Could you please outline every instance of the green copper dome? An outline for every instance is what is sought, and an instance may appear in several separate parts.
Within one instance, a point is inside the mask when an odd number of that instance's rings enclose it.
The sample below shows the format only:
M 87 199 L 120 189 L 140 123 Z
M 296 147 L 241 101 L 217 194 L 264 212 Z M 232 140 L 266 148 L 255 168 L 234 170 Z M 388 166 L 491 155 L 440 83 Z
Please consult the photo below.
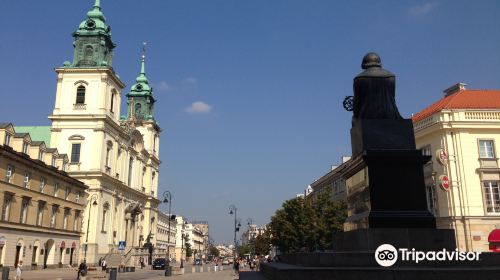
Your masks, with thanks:
M 73 44 L 75 49 L 73 62 L 69 65 L 65 64 L 64 67 L 82 68 L 95 67 L 111 67 L 112 63 L 112 50 L 116 47 L 111 38 L 111 28 L 106 23 L 106 19 L 101 9 L 100 0 L 96 0 L 94 6 L 87 14 L 87 19 L 81 22 L 77 30 L 72 34 L 75 39 Z
M 153 114 L 154 104 L 156 101 L 153 96 L 153 90 L 149 83 L 145 70 L 145 55 L 143 54 L 141 58 L 141 70 L 138 77 L 136 78 L 136 82 L 131 88 L 130 92 L 126 95 L 128 99 L 127 103 L 128 105 L 128 114 L 127 119 L 144 120 L 154 120 Z

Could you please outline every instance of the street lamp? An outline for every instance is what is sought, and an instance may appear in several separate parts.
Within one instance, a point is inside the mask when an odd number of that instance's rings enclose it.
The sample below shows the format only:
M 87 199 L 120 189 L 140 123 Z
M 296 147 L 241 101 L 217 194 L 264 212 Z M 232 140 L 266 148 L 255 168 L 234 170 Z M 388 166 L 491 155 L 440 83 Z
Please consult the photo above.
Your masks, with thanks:
M 233 258 L 233 262 L 236 261 L 237 243 L 236 235 L 239 230 L 239 228 L 241 225 L 237 220 L 237 209 L 235 205 L 230 205 L 229 208 L 230 211 L 229 214 L 232 215 L 234 214 L 234 247 Z
M 167 242 L 167 252 L 166 261 L 165 272 L 165 276 L 171 276 L 170 257 L 170 250 L 169 252 L 170 246 L 171 222 L 172 218 L 171 215 L 171 211 L 172 197 L 170 192 L 166 190 L 163 194 L 163 203 L 168 203 L 169 207 L 168 218 L 168 230 L 167 235 L 168 233 Z
M 254 235 L 252 231 L 251 233 L 251 229 L 253 224 L 253 220 L 252 218 L 248 218 L 247 220 L 248 230 L 248 241 L 251 246 L 252 249 L 251 254 L 251 258 L 253 258 L 255 249 L 255 244 L 252 242 Z
M 88 245 L 88 239 L 89 231 L 90 217 L 92 206 L 97 204 L 98 195 L 97 194 L 93 194 L 90 199 L 89 202 L 88 220 L 86 236 L 85 250 L 84 253 L 84 261 L 86 264 L 86 260 Z
M 183 253 L 184 247 L 184 242 L 185 238 L 189 237 L 190 236 L 186 233 L 185 232 L 183 228 L 181 231 L 181 261 L 180 268 L 184 268 L 183 263 L 183 259 L 184 251 Z

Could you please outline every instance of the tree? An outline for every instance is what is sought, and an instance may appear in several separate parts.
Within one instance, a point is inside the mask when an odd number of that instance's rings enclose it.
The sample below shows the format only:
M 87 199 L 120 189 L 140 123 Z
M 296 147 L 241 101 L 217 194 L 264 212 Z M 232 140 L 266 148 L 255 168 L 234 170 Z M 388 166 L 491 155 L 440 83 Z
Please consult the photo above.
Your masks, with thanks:
M 251 242 L 250 242 L 254 249 L 254 253 L 258 255 L 268 255 L 270 251 L 271 247 L 270 231 L 266 230 L 263 234 L 259 235 L 251 240 Z
M 242 246 L 238 246 L 237 252 L 238 250 L 238 255 L 243 256 L 241 255 L 249 254 L 251 250 L 250 246 L 248 245 L 240 245 Z
M 209 251 L 209 255 L 214 255 L 212 256 L 218 257 L 220 256 L 220 252 L 215 246 L 211 245 L 210 244 Z
M 193 251 L 191 247 L 191 244 L 190 243 L 186 243 L 185 245 L 186 249 L 185 247 L 186 251 L 186 257 L 188 257 L 188 258 L 192 256 L 193 255 Z
M 322 193 L 318 194 L 315 201 L 299 198 L 291 199 L 282 204 L 282 208 L 278 209 L 272 217 L 269 226 L 270 243 L 277 247 L 281 252 L 285 253 L 289 252 L 323 250 L 331 249 L 332 245 L 333 233 L 338 231 L 342 231 L 344 221 L 346 217 L 346 205 L 344 201 L 333 202 L 331 198 L 331 188 L 324 188 Z

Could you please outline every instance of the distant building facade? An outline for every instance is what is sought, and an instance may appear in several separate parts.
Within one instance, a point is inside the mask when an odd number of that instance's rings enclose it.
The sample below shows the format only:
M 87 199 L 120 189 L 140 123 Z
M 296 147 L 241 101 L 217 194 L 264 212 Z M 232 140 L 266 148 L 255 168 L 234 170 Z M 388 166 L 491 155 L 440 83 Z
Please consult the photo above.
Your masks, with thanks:
M 422 149 L 424 154 L 432 156 L 431 161 L 424 166 L 424 171 L 429 211 L 436 216 L 438 227 L 455 229 L 457 241 L 457 246 L 460 250 L 475 251 L 488 251 L 488 236 L 491 231 L 500 227 L 500 168 L 499 164 L 500 122 L 500 90 L 469 90 L 465 88 L 465 84 L 456 84 L 445 91 L 444 97 L 412 117 L 413 121 L 417 148 Z
M 171 219 L 169 215 L 160 211 L 158 213 L 157 235 L 156 238 L 156 247 L 157 253 L 164 256 L 168 255 L 171 259 L 175 259 L 176 232 L 177 228 L 177 224 L 175 219 Z
M 86 203 L 86 191 L 88 187 L 81 182 L 67 175 L 66 170 L 68 162 L 68 155 L 59 153 L 57 149 L 47 148 L 44 142 L 33 141 L 28 133 L 17 133 L 11 123 L 0 123 L 0 262 L 1 266 L 15 267 L 22 260 L 24 269 L 32 269 L 54 267 L 61 265 L 77 265 L 82 235 L 83 214 Z
M 332 166 L 330 171 L 309 185 L 312 191 L 311 190 L 307 196 L 306 195 L 307 199 L 314 202 L 317 198 L 317 196 L 325 191 L 330 187 L 332 201 L 345 200 L 347 197 L 346 183 L 345 180 L 342 176 L 346 168 L 350 162 L 350 157 L 343 156 L 341 165 L 336 166 Z

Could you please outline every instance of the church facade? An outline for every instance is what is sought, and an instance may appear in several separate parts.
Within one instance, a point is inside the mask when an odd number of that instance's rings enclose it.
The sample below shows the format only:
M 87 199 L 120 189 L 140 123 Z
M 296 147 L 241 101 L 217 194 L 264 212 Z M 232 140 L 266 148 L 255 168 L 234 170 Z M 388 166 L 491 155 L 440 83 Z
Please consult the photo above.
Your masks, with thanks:
M 115 72 L 112 66 L 113 51 L 116 46 L 111 37 L 111 32 L 100 6 L 100 1 L 96 0 L 92 9 L 87 13 L 87 17 L 73 34 L 74 57 L 72 62 L 66 61 L 63 66 L 55 69 L 57 76 L 57 85 L 54 109 L 49 118 L 52 122 L 50 129 L 50 146 L 69 156 L 68 174 L 88 186 L 88 200 L 82 222 L 80 260 L 86 259 L 87 263 L 97 263 L 99 258 L 115 254 L 125 254 L 133 248 L 143 247 L 146 242 L 156 244 L 155 236 L 158 219 L 158 205 L 161 201 L 157 200 L 159 168 L 159 142 L 161 129 L 153 116 L 155 101 L 145 70 L 145 54 L 141 58 L 139 75 L 127 95 L 127 112 L 122 116 L 120 111 L 125 84 Z M 125 250 L 118 250 L 118 244 L 126 243 Z

